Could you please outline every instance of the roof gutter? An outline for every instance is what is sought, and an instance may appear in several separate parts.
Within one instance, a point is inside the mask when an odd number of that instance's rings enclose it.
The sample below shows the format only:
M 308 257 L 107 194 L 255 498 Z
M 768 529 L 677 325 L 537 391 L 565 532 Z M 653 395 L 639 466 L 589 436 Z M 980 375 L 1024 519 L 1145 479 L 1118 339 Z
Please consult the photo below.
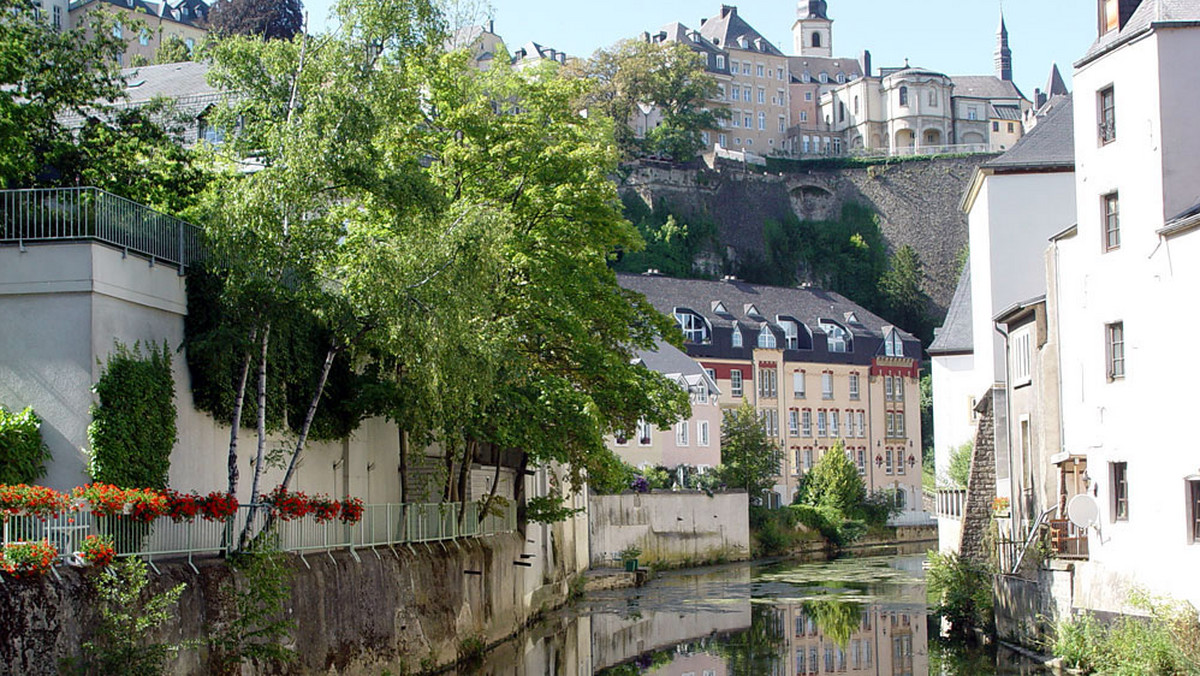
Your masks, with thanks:
M 1155 231 L 1161 238 L 1166 239 L 1200 228 L 1200 212 L 1186 217 L 1177 219 L 1168 223 L 1162 228 Z
M 994 174 L 994 170 L 982 167 L 977 167 L 973 175 L 971 183 L 960 201 L 959 208 L 964 214 L 969 214 L 987 178 Z

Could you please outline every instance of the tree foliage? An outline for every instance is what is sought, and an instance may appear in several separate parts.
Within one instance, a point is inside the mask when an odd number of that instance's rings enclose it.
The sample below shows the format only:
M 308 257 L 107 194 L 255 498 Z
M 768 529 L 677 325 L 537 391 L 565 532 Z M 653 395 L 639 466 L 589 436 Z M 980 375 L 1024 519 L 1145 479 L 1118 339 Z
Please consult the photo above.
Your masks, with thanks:
M 952 450 L 946 473 L 946 477 L 951 485 L 963 488 L 967 487 L 969 478 L 974 446 L 973 441 L 967 441 Z
M 890 257 L 888 269 L 879 280 L 880 293 L 888 308 L 888 317 L 898 325 L 917 336 L 927 343 L 932 339 L 932 328 L 928 314 L 929 299 L 922 289 L 923 279 L 923 267 L 919 256 L 913 247 L 907 244 L 902 246 Z
M 718 86 L 715 78 L 705 70 L 705 56 L 678 42 L 655 43 L 642 40 L 625 40 L 607 49 L 598 50 L 590 59 L 573 64 L 567 70 L 568 75 L 591 83 L 578 102 L 591 113 L 603 115 L 613 122 L 618 145 L 627 158 L 646 154 L 667 156 L 678 161 L 690 160 L 703 146 L 700 132 L 716 128 L 719 117 L 727 115 L 727 111 L 709 109 L 706 102 L 716 94 Z M 647 111 L 653 111 L 662 118 L 658 125 L 644 130 L 640 139 L 631 125 Z
M 171 618 L 171 609 L 178 601 L 187 585 L 181 584 L 157 594 L 150 594 L 147 564 L 135 556 L 124 559 L 95 576 L 94 588 L 98 602 L 99 617 L 94 636 L 83 644 L 85 656 L 85 674 L 127 674 L 131 676 L 156 676 L 164 672 L 168 660 L 184 646 L 180 644 L 155 641 L 151 634 Z
M 161 347 L 151 344 L 143 351 L 139 343 L 131 349 L 117 344 L 94 388 L 98 401 L 92 408 L 92 421 L 88 428 L 88 437 L 91 450 L 89 473 L 93 480 L 126 488 L 152 488 L 162 490 L 167 487 L 170 455 L 177 439 L 174 383 L 169 349 L 165 343 Z
M 759 497 L 772 486 L 775 477 L 779 474 L 782 457 L 780 449 L 768 436 L 754 406 L 746 401 L 738 409 L 728 412 L 722 424 L 721 440 L 722 464 L 718 471 L 726 487 L 746 490 L 753 499 Z
M 846 515 L 855 514 L 866 497 L 865 485 L 855 465 L 845 453 L 844 442 L 840 439 L 824 453 L 807 476 L 807 503 L 814 506 L 822 506 L 832 508 Z
M 31 407 L 15 413 L 0 405 L 0 484 L 10 485 L 31 483 L 45 474 L 45 464 L 50 458 L 50 453 L 43 440 L 40 431 L 40 420 Z
M 212 8 L 209 18 L 211 30 L 219 36 L 238 35 L 259 37 L 269 40 L 292 40 L 302 29 L 304 22 L 303 7 L 300 0 L 218 0 Z
M 160 36 L 160 42 L 155 51 L 155 65 L 193 61 L 193 54 L 183 39 L 177 35 L 172 34 L 167 36 Z

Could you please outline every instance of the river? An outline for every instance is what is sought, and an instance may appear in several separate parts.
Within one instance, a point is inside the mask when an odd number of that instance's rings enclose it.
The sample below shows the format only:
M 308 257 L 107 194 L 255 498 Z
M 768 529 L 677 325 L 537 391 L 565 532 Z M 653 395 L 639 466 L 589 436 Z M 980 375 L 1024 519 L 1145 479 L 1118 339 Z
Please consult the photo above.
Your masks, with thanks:
M 751 563 L 663 574 L 643 588 L 591 594 L 573 606 L 553 614 L 521 636 L 490 651 L 480 663 L 454 672 L 461 676 L 801 676 L 820 674 L 919 676 L 952 676 L 1038 673 L 1012 653 L 968 649 L 941 640 L 928 618 L 922 555 L 834 560 L 826 563 Z

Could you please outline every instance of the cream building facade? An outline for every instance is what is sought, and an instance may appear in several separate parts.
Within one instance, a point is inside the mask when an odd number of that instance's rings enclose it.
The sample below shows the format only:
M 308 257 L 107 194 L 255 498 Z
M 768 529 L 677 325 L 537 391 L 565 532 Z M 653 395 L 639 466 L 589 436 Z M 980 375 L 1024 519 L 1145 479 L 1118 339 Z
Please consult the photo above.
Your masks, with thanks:
M 190 51 L 201 45 L 208 35 L 207 23 L 210 7 L 204 0 L 127 0 L 123 1 L 105 0 L 77 0 L 71 3 L 69 11 L 70 26 L 74 28 L 87 25 L 87 18 L 90 13 L 100 9 L 117 15 L 119 23 L 114 30 L 114 35 L 125 40 L 129 46 L 119 60 L 121 66 L 133 66 L 137 60 L 144 60 L 147 65 L 156 63 L 156 51 L 168 39 L 172 37 L 180 38 Z M 144 25 L 140 29 L 133 27 L 136 21 Z

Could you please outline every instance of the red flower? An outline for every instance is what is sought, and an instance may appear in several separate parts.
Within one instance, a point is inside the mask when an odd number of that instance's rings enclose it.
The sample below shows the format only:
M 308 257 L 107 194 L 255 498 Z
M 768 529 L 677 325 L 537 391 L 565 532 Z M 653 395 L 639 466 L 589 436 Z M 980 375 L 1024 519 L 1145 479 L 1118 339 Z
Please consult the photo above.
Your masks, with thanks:
M 103 567 L 112 563 L 116 556 L 113 538 L 96 535 L 88 535 L 81 546 L 80 555 L 83 560 L 95 567 Z
M 50 569 L 58 555 L 57 549 L 49 541 L 44 541 L 5 544 L 3 553 L 0 557 L 0 569 L 16 577 L 32 577 L 42 575 Z
M 361 499 L 347 496 L 341 503 L 341 510 L 340 519 L 343 523 L 352 524 L 360 522 L 364 511 L 364 506 Z

